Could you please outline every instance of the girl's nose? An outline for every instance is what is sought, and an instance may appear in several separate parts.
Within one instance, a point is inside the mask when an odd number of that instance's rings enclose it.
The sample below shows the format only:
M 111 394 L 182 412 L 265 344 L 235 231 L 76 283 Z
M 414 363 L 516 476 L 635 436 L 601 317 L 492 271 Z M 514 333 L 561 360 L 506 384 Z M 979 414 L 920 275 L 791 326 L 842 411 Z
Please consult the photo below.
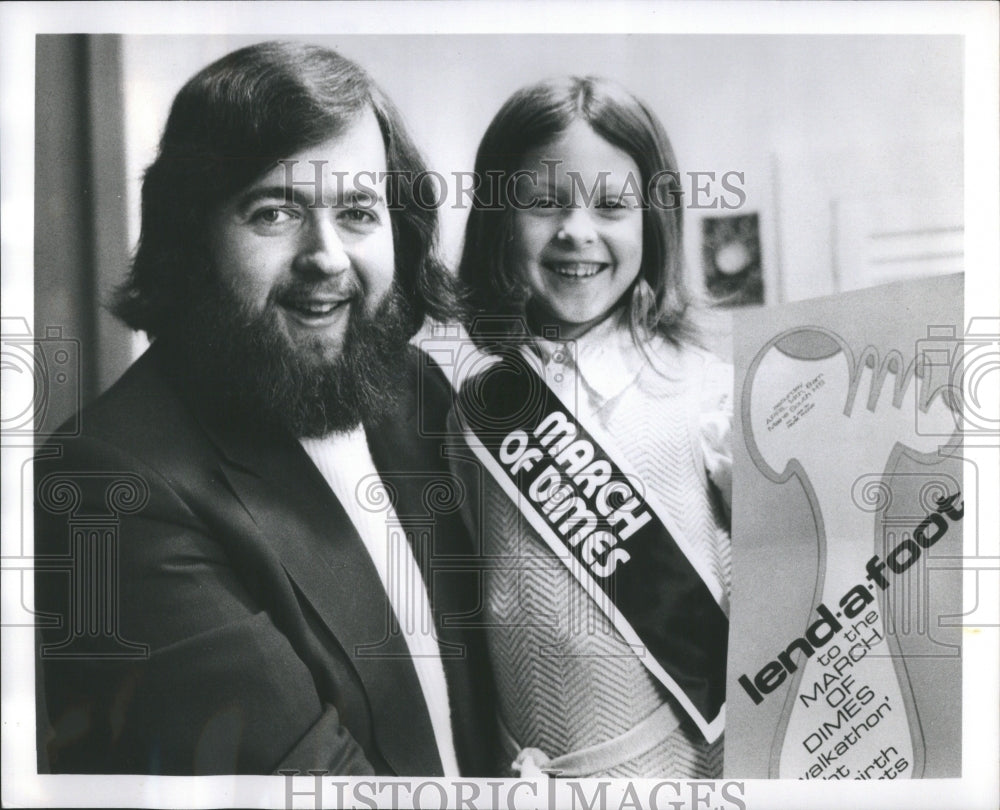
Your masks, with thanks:
M 585 245 L 596 241 L 597 233 L 592 219 L 587 209 L 581 206 L 567 208 L 556 237 L 561 242 L 573 245 Z
M 293 270 L 299 273 L 308 275 L 333 276 L 343 272 L 350 267 L 351 261 L 335 225 L 328 217 L 320 215 L 310 220 L 307 227 L 303 229 L 302 242 L 293 264 Z

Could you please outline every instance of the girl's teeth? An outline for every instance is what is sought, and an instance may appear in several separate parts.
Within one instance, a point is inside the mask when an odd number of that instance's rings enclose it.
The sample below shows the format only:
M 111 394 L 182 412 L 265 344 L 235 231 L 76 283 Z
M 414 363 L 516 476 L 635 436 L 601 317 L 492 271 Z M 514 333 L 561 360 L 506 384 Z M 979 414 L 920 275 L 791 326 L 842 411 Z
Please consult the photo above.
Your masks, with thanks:
M 583 278 L 593 276 L 602 270 L 605 265 L 601 263 L 589 262 L 565 262 L 561 263 L 551 263 L 548 267 L 558 274 L 563 276 L 577 278 Z

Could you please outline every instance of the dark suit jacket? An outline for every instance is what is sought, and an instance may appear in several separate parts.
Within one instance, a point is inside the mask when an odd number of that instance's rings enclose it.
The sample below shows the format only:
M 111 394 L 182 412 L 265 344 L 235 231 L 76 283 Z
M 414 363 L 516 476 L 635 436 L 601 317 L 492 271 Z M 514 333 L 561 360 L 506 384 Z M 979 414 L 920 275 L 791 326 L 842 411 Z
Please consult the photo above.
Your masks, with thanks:
M 341 505 L 297 441 L 205 407 L 203 392 L 189 389 L 155 344 L 116 385 L 82 413 L 82 436 L 46 447 L 36 460 L 36 604 L 40 614 L 40 699 L 50 719 L 47 731 L 40 716 L 39 766 L 57 772 L 190 774 L 203 773 L 270 773 L 282 769 L 321 769 L 336 774 L 439 775 L 441 767 L 425 702 L 403 636 L 390 629 L 388 599 L 371 559 Z M 463 774 L 486 775 L 491 770 L 494 738 L 492 692 L 482 640 L 461 624 L 478 610 L 479 585 L 473 551 L 459 516 L 460 499 L 438 439 L 421 434 L 417 422 L 443 429 L 450 389 L 440 372 L 414 351 L 408 389 L 398 413 L 366 429 L 372 456 L 423 568 L 442 644 L 457 752 Z

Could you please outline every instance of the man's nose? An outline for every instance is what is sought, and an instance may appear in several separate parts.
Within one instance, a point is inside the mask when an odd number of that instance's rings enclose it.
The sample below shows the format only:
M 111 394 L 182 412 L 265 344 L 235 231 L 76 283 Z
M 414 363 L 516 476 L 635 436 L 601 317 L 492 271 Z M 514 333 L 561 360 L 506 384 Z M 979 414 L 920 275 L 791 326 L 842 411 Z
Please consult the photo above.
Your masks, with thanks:
M 350 267 L 351 261 L 335 223 L 326 216 L 321 215 L 310 220 L 307 227 L 302 230 L 302 241 L 292 267 L 296 272 L 306 275 L 335 275 L 343 272 Z
M 583 245 L 591 243 L 597 240 L 597 233 L 593 219 L 590 212 L 586 207 L 578 205 L 566 208 L 557 236 L 559 241 L 574 245 Z

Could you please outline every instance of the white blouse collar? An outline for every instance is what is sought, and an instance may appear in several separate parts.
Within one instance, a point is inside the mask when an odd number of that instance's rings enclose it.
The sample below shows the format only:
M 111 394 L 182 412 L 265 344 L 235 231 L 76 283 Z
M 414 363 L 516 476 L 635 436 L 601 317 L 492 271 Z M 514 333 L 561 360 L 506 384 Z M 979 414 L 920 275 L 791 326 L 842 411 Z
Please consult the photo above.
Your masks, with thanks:
M 602 400 L 607 401 L 613 399 L 635 382 L 647 361 L 643 352 L 635 345 L 629 328 L 621 322 L 620 314 L 615 313 L 577 338 L 565 341 L 555 341 L 539 338 L 537 344 L 549 378 L 553 379 L 563 365 L 575 369 L 579 381 Z

